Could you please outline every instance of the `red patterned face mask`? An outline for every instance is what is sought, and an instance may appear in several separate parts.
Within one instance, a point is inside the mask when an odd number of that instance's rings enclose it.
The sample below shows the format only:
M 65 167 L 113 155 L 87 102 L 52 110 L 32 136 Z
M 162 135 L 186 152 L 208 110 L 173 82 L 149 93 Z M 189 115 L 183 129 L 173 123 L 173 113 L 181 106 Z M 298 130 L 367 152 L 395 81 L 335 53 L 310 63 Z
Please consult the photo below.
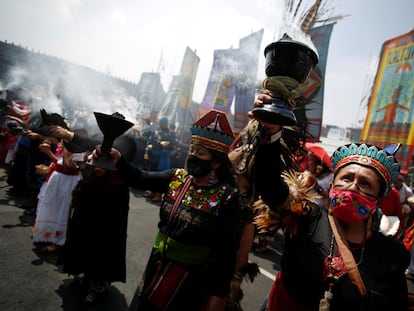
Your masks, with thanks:
M 364 220 L 368 218 L 377 207 L 376 201 L 369 199 L 357 193 L 352 191 L 340 190 L 331 189 L 329 195 L 331 203 L 331 209 L 334 215 L 340 220 L 347 222 L 356 222 Z

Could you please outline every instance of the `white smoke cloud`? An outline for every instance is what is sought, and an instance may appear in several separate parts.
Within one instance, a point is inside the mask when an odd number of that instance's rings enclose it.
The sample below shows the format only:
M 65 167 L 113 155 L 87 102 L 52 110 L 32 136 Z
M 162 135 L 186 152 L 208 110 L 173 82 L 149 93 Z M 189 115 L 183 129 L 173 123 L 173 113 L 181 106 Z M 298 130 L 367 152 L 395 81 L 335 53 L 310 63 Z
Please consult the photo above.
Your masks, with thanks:
M 71 126 L 78 127 L 86 127 L 91 134 L 99 132 L 93 112 L 98 112 L 109 114 L 116 112 L 121 113 L 128 121 L 136 123 L 139 110 L 142 105 L 129 93 L 123 87 L 120 81 L 112 77 L 97 72 L 93 70 L 62 61 L 36 54 L 27 53 L 27 57 L 19 61 L 9 72 L 9 79 L 4 87 L 9 90 L 17 90 L 24 101 L 30 105 L 33 113 L 37 113 L 43 108 L 49 113 L 57 113 L 62 115 Z M 26 91 L 21 92 L 22 88 Z

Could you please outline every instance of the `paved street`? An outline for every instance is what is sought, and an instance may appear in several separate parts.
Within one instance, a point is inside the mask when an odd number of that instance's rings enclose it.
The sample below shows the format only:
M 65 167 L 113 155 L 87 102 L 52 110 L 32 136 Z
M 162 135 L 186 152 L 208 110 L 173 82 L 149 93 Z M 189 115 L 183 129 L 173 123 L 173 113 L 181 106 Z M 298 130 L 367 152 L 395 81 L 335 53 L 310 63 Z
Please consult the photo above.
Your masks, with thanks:
M 0 168 L 0 311 L 55 311 L 59 310 L 72 311 L 79 310 L 79 297 L 67 287 L 72 278 L 61 271 L 61 266 L 57 265 L 58 254 L 43 255 L 32 243 L 31 235 L 34 218 L 24 214 L 25 210 L 21 206 L 28 203 L 26 195 L 11 193 L 11 189 L 6 182 L 7 177 L 4 168 Z M 131 191 L 127 249 L 127 283 L 113 283 L 108 297 L 105 301 L 90 309 L 92 311 L 121 311 L 126 310 L 143 272 L 155 235 L 158 216 L 158 203 L 153 203 L 142 197 L 142 191 Z M 269 250 L 262 254 L 250 253 L 250 260 L 259 264 L 262 272 L 253 283 L 243 283 L 244 298 L 242 302 L 243 311 L 257 311 L 273 282 L 272 278 L 279 269 L 278 263 L 280 258 L 280 241 L 277 240 L 269 244 Z M 407 280 L 410 292 L 414 294 L 414 280 Z
M 53 311 L 62 310 L 69 311 L 78 310 L 79 297 L 68 288 L 71 278 L 66 274 L 62 273 L 61 268 L 57 263 L 57 254 L 42 255 L 32 243 L 31 234 L 34 218 L 24 214 L 25 210 L 19 206 L 27 203 L 27 196 L 23 194 L 12 194 L 6 182 L 7 177 L 4 168 L 0 168 L 0 311 L 21 311 L 32 310 Z M 107 300 L 90 309 L 103 311 L 126 310 L 143 272 L 155 235 L 158 216 L 158 204 L 150 202 L 142 197 L 142 192 L 132 191 L 129 218 L 127 254 L 127 283 L 113 283 Z M 250 260 L 258 263 L 263 270 L 253 283 L 243 283 L 243 289 L 245 296 L 242 304 L 244 311 L 254 311 L 258 310 L 273 281 L 269 277 L 273 277 L 278 269 L 277 261 L 279 257 L 275 242 L 270 245 L 270 250 L 259 256 L 251 252 Z

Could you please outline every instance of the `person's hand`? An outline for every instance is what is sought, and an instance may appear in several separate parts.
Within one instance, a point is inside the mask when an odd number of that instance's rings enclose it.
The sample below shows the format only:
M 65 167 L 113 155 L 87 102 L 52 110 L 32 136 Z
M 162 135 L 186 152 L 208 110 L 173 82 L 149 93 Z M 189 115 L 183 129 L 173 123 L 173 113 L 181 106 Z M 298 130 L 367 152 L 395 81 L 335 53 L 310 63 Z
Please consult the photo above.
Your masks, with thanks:
M 27 130 L 26 133 L 26 137 L 27 137 L 32 140 L 38 140 L 42 139 L 41 135 L 37 133 L 30 130 Z
M 272 102 L 272 94 L 270 90 L 264 89 L 262 89 L 258 95 L 254 103 L 254 108 L 262 107 L 266 104 L 271 104 Z M 280 131 L 282 127 L 280 125 L 274 124 L 257 119 L 260 122 L 264 129 L 267 134 L 272 135 Z M 251 118 L 256 118 L 250 110 L 247 115 Z
M 45 175 L 49 174 L 50 170 L 50 167 L 43 164 L 38 164 L 40 165 L 36 165 L 35 168 L 36 174 L 41 175 Z
M 269 90 L 265 89 L 262 89 L 256 98 L 254 104 L 253 108 L 262 107 L 263 107 L 264 104 L 271 104 L 272 102 L 272 94 Z M 253 111 L 248 111 L 248 116 L 251 118 L 255 118 L 255 117 L 252 112 Z
M 230 309 L 230 310 L 235 308 L 235 307 L 243 297 L 243 292 L 241 288 L 241 281 L 232 279 L 230 286 L 230 291 L 226 301 L 226 307 Z
M 108 157 L 109 156 L 112 160 L 115 165 L 118 162 L 122 155 L 117 149 L 113 148 L 109 151 Z M 92 151 L 93 158 L 99 158 L 102 154 L 101 145 L 97 145 L 93 152 Z
M 48 128 L 49 133 L 54 137 L 61 139 L 66 139 L 64 140 L 70 141 L 73 139 L 74 133 L 60 126 L 54 125 L 49 125 Z
M 39 145 L 39 149 L 42 153 L 49 154 L 52 152 L 51 149 L 51 145 L 50 141 L 46 140 L 44 141 Z
M 165 148 L 166 147 L 171 143 L 168 141 L 162 141 L 161 140 L 160 145 Z

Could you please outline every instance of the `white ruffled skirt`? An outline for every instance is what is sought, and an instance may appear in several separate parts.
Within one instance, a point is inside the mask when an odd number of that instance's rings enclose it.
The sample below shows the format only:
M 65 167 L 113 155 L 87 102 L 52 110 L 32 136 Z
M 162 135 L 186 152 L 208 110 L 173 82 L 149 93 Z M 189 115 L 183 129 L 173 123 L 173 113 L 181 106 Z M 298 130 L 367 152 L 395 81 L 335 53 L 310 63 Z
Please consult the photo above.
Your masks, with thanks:
M 33 231 L 33 242 L 48 242 L 59 245 L 64 245 L 66 238 L 66 233 L 70 207 L 72 196 L 72 191 L 76 186 L 80 179 L 80 175 L 68 175 L 55 171 L 51 175 L 48 181 L 43 184 L 40 190 L 38 197 L 37 214 Z

